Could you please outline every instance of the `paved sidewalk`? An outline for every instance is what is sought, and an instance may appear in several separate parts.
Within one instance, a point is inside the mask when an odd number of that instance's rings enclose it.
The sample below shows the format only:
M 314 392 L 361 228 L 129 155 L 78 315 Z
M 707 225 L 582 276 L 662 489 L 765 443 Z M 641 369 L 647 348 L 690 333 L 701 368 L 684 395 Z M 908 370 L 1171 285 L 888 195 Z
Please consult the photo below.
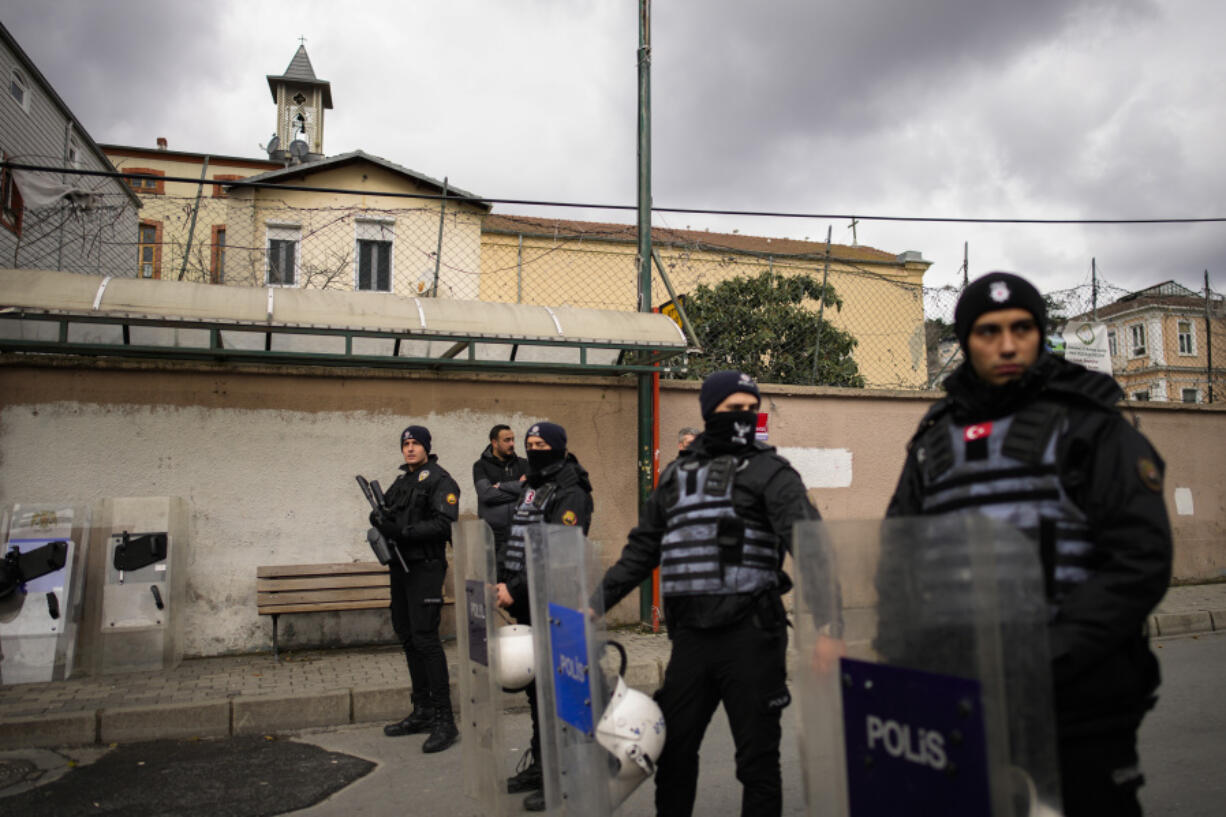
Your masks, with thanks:
M 0 686 L 0 750 L 170 738 L 218 737 L 401 719 L 411 708 L 408 676 L 401 649 L 389 646 L 285 653 L 279 665 L 269 653 L 185 660 L 175 670 L 77 678 L 68 681 Z M 1226 629 L 1226 583 L 1173 587 L 1151 618 L 1151 632 L 1158 637 Z M 627 682 L 649 693 L 659 687 L 670 646 L 665 635 L 620 631 L 614 636 L 625 645 L 630 659 Z M 445 644 L 454 684 L 456 677 L 456 643 Z

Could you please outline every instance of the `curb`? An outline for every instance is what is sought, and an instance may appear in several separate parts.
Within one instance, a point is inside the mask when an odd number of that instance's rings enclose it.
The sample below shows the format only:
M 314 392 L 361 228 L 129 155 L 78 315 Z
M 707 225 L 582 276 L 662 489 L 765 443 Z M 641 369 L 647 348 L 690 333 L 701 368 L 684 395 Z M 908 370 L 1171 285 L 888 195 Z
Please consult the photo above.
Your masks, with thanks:
M 248 734 L 266 734 L 397 720 L 412 708 L 410 685 L 348 688 L 314 692 L 224 697 L 212 700 L 142 706 L 101 708 L 42 715 L 0 717 L 0 750 L 120 743 L 162 739 L 217 738 Z M 651 695 L 663 679 L 659 660 L 629 664 L 626 675 L 629 686 Z M 453 671 L 452 703 L 459 710 L 459 694 Z
M 1219 631 L 1226 628 L 1226 608 L 1202 611 L 1173 613 L 1159 613 L 1149 617 L 1149 630 L 1152 637 L 1160 637 Z
M 0 750 L 103 744 L 160 739 L 216 738 L 244 734 L 260 734 L 396 720 L 411 708 L 411 688 L 408 684 L 377 687 L 356 687 L 301 693 L 225 696 L 207 700 L 142 706 L 94 708 L 41 715 L 0 717 Z M 1151 636 L 1158 638 L 1226 630 L 1226 608 L 1202 611 L 1152 614 L 1148 619 Z M 653 659 L 629 664 L 625 677 L 630 687 L 651 695 L 661 685 L 667 659 Z M 458 711 L 459 701 L 454 666 L 452 670 L 452 700 Z M 788 678 L 794 677 L 794 650 L 788 650 Z

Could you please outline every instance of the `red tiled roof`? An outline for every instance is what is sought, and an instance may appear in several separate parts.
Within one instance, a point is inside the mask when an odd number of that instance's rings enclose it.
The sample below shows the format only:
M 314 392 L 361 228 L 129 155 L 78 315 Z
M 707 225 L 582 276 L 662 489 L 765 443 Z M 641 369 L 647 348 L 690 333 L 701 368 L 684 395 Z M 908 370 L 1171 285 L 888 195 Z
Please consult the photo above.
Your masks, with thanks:
M 662 246 L 682 246 L 711 251 L 729 251 L 763 255 L 789 256 L 800 255 L 825 256 L 826 242 L 820 242 L 703 231 L 653 227 L 652 244 Z M 491 214 L 484 217 L 483 232 L 521 234 L 540 237 L 599 240 L 623 243 L 637 241 L 637 227 L 633 225 L 566 220 L 525 216 Z M 870 247 L 831 244 L 831 258 L 878 263 L 899 264 L 897 255 Z

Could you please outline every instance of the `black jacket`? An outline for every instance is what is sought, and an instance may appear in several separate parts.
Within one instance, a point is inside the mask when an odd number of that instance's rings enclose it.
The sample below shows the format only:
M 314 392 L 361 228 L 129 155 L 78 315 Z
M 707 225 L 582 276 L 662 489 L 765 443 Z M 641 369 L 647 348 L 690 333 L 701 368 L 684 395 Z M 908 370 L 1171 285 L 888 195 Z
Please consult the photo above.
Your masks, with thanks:
M 748 464 L 736 474 L 733 490 L 733 503 L 738 515 L 769 527 L 779 539 L 781 547 L 790 552 L 793 525 L 796 521 L 821 518 L 811 502 L 800 475 L 770 446 L 755 441 L 738 453 Z M 602 581 L 603 609 L 608 610 L 645 580 L 660 563 L 662 539 L 667 530 L 668 489 L 677 465 L 695 458 L 711 459 L 718 455 L 709 449 L 701 434 L 662 475 L 659 485 L 642 510 L 638 524 L 629 534 L 627 543 L 618 561 L 608 569 Z M 705 629 L 727 626 L 753 614 L 760 600 L 743 594 L 735 595 L 692 595 L 665 599 L 665 616 L 671 636 L 676 630 L 687 627 Z M 790 580 L 783 576 L 781 591 L 790 587 Z
M 573 454 L 568 452 L 565 459 L 538 472 L 529 474 L 526 483 L 529 488 L 538 489 L 547 483 L 555 483 L 555 492 L 545 511 L 544 523 L 581 527 L 585 535 L 589 532 L 594 506 L 590 476 Z M 527 575 L 523 572 L 510 572 L 505 569 L 503 549 L 499 549 L 497 569 L 500 581 L 505 582 L 507 589 L 513 600 L 512 615 L 521 618 L 528 605 L 528 592 Z
M 437 455 L 430 454 L 425 464 L 415 470 L 410 470 L 407 464 L 401 466 L 401 473 L 385 494 L 385 505 L 399 532 L 392 537 L 394 545 L 406 562 L 444 558 L 446 545 L 450 542 L 452 523 L 458 519 L 459 487 L 449 473 L 439 465 Z M 392 559 L 391 566 L 394 571 L 399 569 L 398 560 Z
M 1057 442 L 1057 470 L 1064 488 L 1087 517 L 1094 545 L 1102 558 L 1090 578 L 1061 600 L 1049 627 L 1057 710 L 1062 727 L 1079 722 L 1108 722 L 1115 713 L 1126 719 L 1148 707 L 1158 683 L 1158 668 L 1143 635 L 1146 618 L 1166 592 L 1171 575 L 1172 539 L 1161 483 L 1163 463 L 1147 439 L 1124 418 L 1115 405 L 1123 394 L 1113 379 L 1044 353 L 1019 381 L 996 389 L 983 384 L 966 362 L 946 381 L 947 396 L 932 407 L 921 423 L 917 438 L 935 423 L 951 422 L 961 426 L 1005 417 L 1035 399 L 1057 402 L 1065 408 L 1068 425 Z M 922 511 L 921 473 L 913 445 L 886 514 L 890 516 L 917 515 Z
M 494 455 L 492 445 L 488 445 L 481 456 L 472 466 L 472 477 L 478 500 L 478 516 L 489 524 L 495 535 L 496 540 L 500 541 L 507 535 L 516 504 L 525 484 L 519 478 L 527 473 L 527 460 L 516 455 L 507 460 L 501 460 Z

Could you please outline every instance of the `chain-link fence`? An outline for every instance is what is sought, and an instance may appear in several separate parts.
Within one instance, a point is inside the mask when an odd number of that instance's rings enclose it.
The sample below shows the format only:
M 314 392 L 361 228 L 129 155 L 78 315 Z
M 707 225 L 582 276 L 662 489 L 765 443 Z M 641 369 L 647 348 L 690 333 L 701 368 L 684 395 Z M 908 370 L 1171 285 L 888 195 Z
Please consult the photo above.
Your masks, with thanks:
M 633 224 L 496 213 L 484 201 L 435 195 L 404 196 L 403 185 L 376 186 L 362 174 L 359 191 L 309 187 L 247 186 L 221 174 L 199 183 L 150 174 L 125 181 L 95 176 L 79 179 L 93 195 L 26 209 L 18 242 L 0 245 L 0 265 L 239 286 L 316 288 L 452 299 L 617 310 L 638 309 L 637 233 Z M 684 312 L 703 351 L 689 360 L 693 378 L 719 368 L 741 368 L 765 382 L 915 390 L 935 387 L 962 360 L 950 324 L 959 289 L 922 287 L 927 264 L 916 252 L 896 255 L 871 248 L 758 236 L 748 216 L 744 230 L 725 233 L 655 227 L 652 302 L 672 314 Z M 1100 317 L 1118 346 L 1112 357 L 1128 395 L 1171 400 L 1221 400 L 1226 327 L 1219 295 L 1182 291 L 1168 304 L 1146 302 L 1148 311 L 1122 308 L 1131 293 L 1103 281 L 1045 294 L 1054 321 Z M 1141 356 L 1132 338 L 1139 321 L 1151 347 Z M 136 210 L 120 183 L 129 184 L 143 204 Z

